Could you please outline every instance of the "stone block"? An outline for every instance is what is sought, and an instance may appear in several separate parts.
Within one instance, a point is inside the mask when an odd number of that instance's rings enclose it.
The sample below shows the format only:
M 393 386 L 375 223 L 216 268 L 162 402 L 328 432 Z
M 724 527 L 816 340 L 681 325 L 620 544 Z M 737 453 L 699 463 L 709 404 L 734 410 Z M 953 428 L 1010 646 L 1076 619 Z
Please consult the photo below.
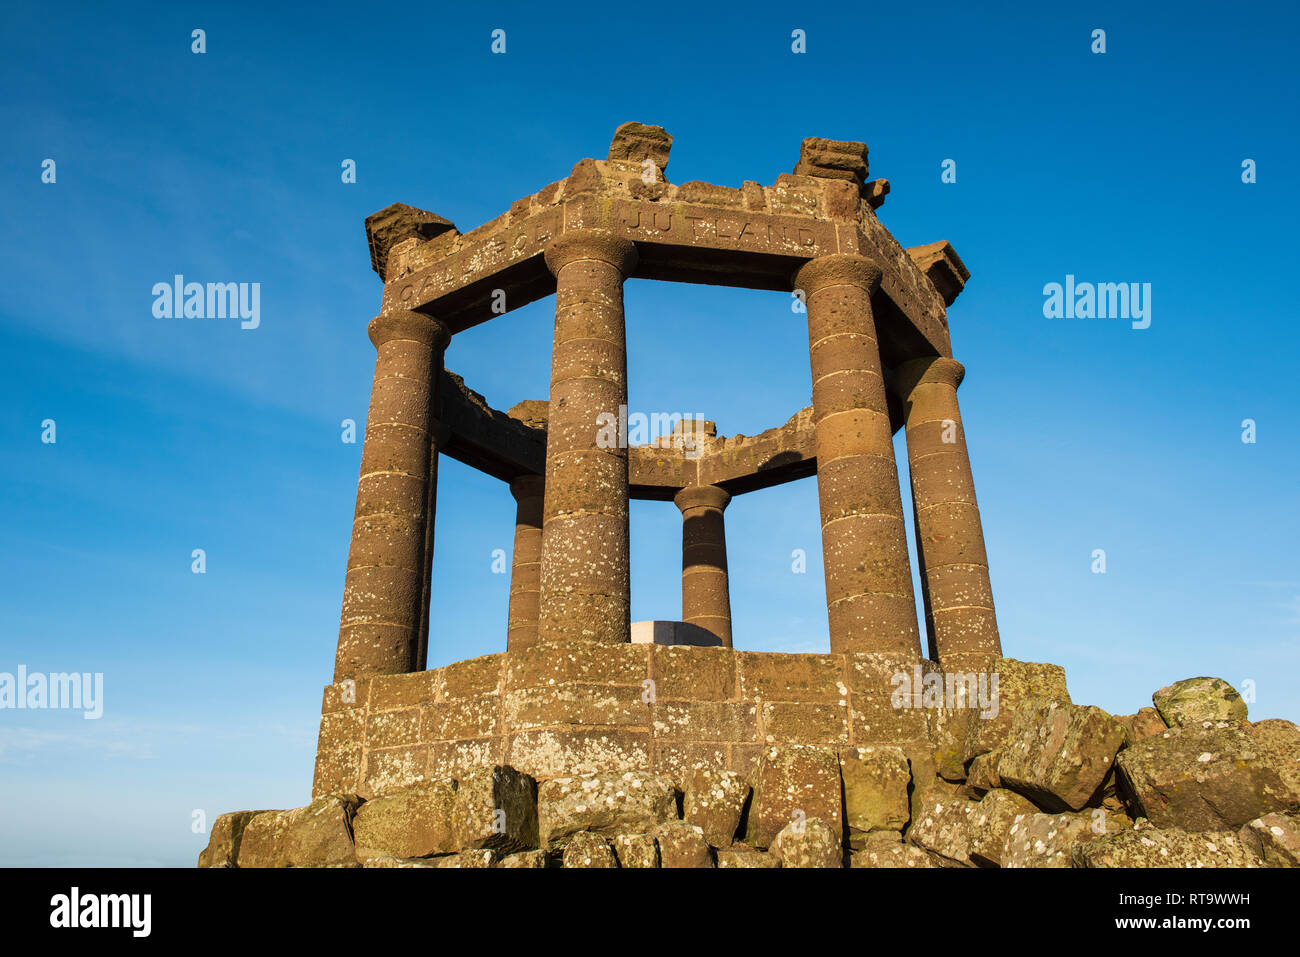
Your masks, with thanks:
M 781 868 L 781 861 L 770 853 L 743 845 L 734 845 L 729 849 L 720 849 L 716 852 L 717 860 L 717 868 Z
M 540 780 L 559 776 L 646 770 L 651 766 L 651 740 L 649 731 L 590 729 L 573 730 L 540 729 L 511 735 L 505 760 L 512 766 Z
M 710 848 L 700 827 L 680 821 L 670 820 L 655 827 L 653 831 L 659 850 L 660 866 L 664 868 L 712 868 L 714 864 Z
M 908 760 L 902 748 L 885 746 L 847 749 L 840 752 L 840 768 L 843 785 L 844 821 L 851 848 L 862 848 L 867 833 L 878 830 L 903 831 L 910 818 L 909 790 L 911 774 Z
M 1268 719 L 1251 724 L 1248 730 L 1259 746 L 1265 759 L 1292 792 L 1300 793 L 1300 729 L 1292 722 L 1280 719 Z
M 1180 828 L 1190 831 L 1235 830 L 1249 821 L 1275 811 L 1288 811 L 1300 805 L 1300 795 L 1281 779 L 1271 760 L 1248 729 L 1234 722 L 1221 722 L 1207 726 L 1185 726 L 1172 728 L 1122 751 L 1117 759 L 1121 786 L 1156 828 Z
M 730 847 L 737 833 L 743 812 L 752 790 L 747 781 L 735 772 L 713 768 L 697 770 L 684 779 L 683 819 L 686 823 L 700 827 L 708 844 L 716 848 Z
M 803 744 L 833 746 L 847 746 L 850 739 L 848 704 L 763 701 L 760 712 L 761 741 L 767 745 L 786 744 Z
M 362 805 L 357 811 L 353 825 L 357 854 L 361 858 L 421 858 L 458 851 L 461 846 L 453 834 L 452 810 L 456 792 L 455 782 L 448 779 L 423 783 L 376 798 Z
M 496 865 L 500 868 L 544 868 L 548 865 L 546 852 L 539 850 L 529 850 L 507 855 Z
M 525 688 L 512 690 L 506 694 L 504 704 L 505 720 L 512 732 L 557 725 L 632 726 L 646 728 L 650 723 L 650 704 L 644 699 L 645 691 L 639 686 L 618 686 L 565 682 L 542 688 Z
M 850 864 L 851 868 L 938 868 L 942 866 L 929 854 L 917 847 L 900 842 L 872 841 L 860 850 L 853 852 Z M 885 832 L 875 832 L 880 835 Z
M 1001 750 L 989 752 L 976 756 L 971 762 L 967 770 L 966 785 L 972 790 L 985 792 L 1002 787 L 1001 780 L 997 772 L 997 766 L 1001 756 Z
M 841 702 L 847 698 L 847 688 L 842 680 L 843 660 L 841 656 L 812 654 L 788 654 L 764 652 L 736 652 L 742 698 L 746 700 L 817 702 Z
M 368 800 L 423 782 L 427 778 L 429 750 L 426 745 L 371 750 L 366 753 L 362 773 L 360 795 Z
M 819 818 L 834 828 L 843 828 L 839 758 L 834 750 L 806 745 L 786 745 L 768 748 L 761 756 L 754 778 L 754 791 L 748 816 L 746 843 L 766 849 L 785 826 L 794 821 Z
M 382 857 L 367 857 L 359 859 L 362 867 L 368 869 L 402 869 L 425 868 L 436 868 L 440 866 L 435 858 L 400 858 L 388 856 Z
M 655 740 L 653 747 L 653 771 L 677 781 L 685 781 L 698 771 L 728 768 L 729 761 L 729 745 L 721 742 L 688 742 Z
M 501 732 L 502 699 L 496 692 L 467 696 L 438 702 L 423 709 L 424 715 L 420 737 L 425 742 L 458 740 L 491 737 Z
M 436 703 L 442 704 L 498 694 L 501 690 L 501 678 L 506 658 L 505 654 L 493 654 L 454 663 L 441 669 L 441 680 L 436 689 Z
M 1248 717 L 1247 705 L 1236 690 L 1223 679 L 1211 677 L 1198 677 L 1183 680 L 1157 690 L 1152 697 L 1155 708 L 1167 726 L 1176 727 L 1219 721 L 1246 722 Z
M 442 669 L 405 674 L 373 676 L 370 680 L 369 707 L 370 712 L 377 712 L 419 707 L 433 703 L 438 697 L 438 690 L 442 677 Z
M 507 766 L 492 766 L 473 770 L 459 779 L 452 806 L 451 820 L 456 846 L 460 849 L 491 849 L 503 854 L 537 848 L 539 844 L 536 783 L 532 777 Z
M 970 819 L 970 859 L 978 865 L 999 867 L 1003 866 L 1009 837 L 1018 819 L 1025 820 L 1039 811 L 1027 798 L 1005 789 L 993 789 L 984 795 Z
M 972 722 L 978 720 L 978 712 L 970 708 L 942 708 L 927 709 L 929 738 L 932 743 L 937 773 L 946 780 L 956 783 L 964 781 L 968 775 L 966 753 L 966 741 Z
M 1246 823 L 1238 834 L 1242 844 L 1259 857 L 1266 867 L 1300 867 L 1300 815 L 1271 813 Z
M 627 834 L 616 836 L 611 843 L 620 868 L 656 868 L 660 866 L 657 842 L 653 836 L 645 834 Z
M 998 676 L 997 696 L 997 713 L 969 721 L 963 760 L 967 765 L 976 755 L 1001 748 L 1010 731 L 1019 705 L 1031 698 L 1047 698 L 1065 702 L 1070 702 L 1063 668 L 1051 664 L 1024 662 L 1008 658 L 994 659 L 988 666 L 990 673 Z
M 1094 817 L 1088 813 L 1069 813 L 1053 814 L 1034 813 L 1016 817 L 1010 828 L 1001 865 L 1007 868 L 1067 868 L 1072 866 L 1071 854 L 1075 847 L 1101 836 L 1095 829 Z
M 651 676 L 655 698 L 664 700 L 685 699 L 700 701 L 719 701 L 735 699 L 737 691 L 737 676 L 736 653 L 728 648 L 709 648 L 657 646 L 650 650 Z
M 489 849 L 475 849 L 433 859 L 435 866 L 446 868 L 489 868 L 493 866 L 495 861 L 495 852 Z
M 1168 727 L 1154 708 L 1144 707 L 1131 715 L 1117 716 L 1117 720 L 1124 726 L 1126 733 L 1125 746 L 1130 746 L 1155 735 L 1163 733 Z
M 420 743 L 420 708 L 403 709 L 405 710 L 371 713 L 366 717 L 365 728 L 365 739 L 367 747 L 373 749 L 381 749 L 413 745 Z
M 354 795 L 330 795 L 317 799 L 305 807 L 281 811 L 266 811 L 255 814 L 245 825 L 236 864 L 242 868 L 349 866 L 357 864 L 352 837 L 352 820 L 361 801 Z
M 526 688 L 543 689 L 571 683 L 611 686 L 641 686 L 649 677 L 649 652 L 645 646 L 617 645 L 573 642 L 560 644 L 542 643 L 508 652 L 505 687 L 508 691 Z
M 347 710 L 364 711 L 369 692 L 371 677 L 355 679 L 347 679 L 338 683 L 325 686 L 322 699 L 322 715 Z
M 869 745 L 896 745 L 903 746 L 918 742 L 930 742 L 930 716 L 925 709 L 910 700 L 896 701 L 888 694 L 880 695 L 854 693 L 851 698 L 850 709 L 854 742 Z
M 562 848 L 573 834 L 586 831 L 612 836 L 625 833 L 649 833 L 654 826 L 677 817 L 676 787 L 668 778 L 653 774 L 627 772 L 620 774 L 598 774 L 581 777 L 556 778 L 542 783 L 538 789 L 538 821 L 541 848 Z
M 586 831 L 582 831 L 571 835 L 563 852 L 563 868 L 614 868 L 618 866 L 614 853 L 604 836 Z
M 1146 828 L 1125 831 L 1076 845 L 1072 851 L 1072 866 L 1084 868 L 1190 868 L 1213 867 L 1252 868 L 1260 866 L 1260 859 L 1232 831 L 1214 831 L 1190 832 L 1177 828 Z
M 449 778 L 458 779 L 472 770 L 485 766 L 496 766 L 504 763 L 505 740 L 501 737 L 494 737 L 430 743 L 427 747 L 428 757 L 428 768 L 427 775 L 429 779 Z
M 818 818 L 810 818 L 805 821 L 795 821 L 788 824 L 779 832 L 772 844 L 771 853 L 780 860 L 783 868 L 838 868 L 843 866 L 843 839 L 840 829 Z
M 1078 706 L 1055 700 L 1038 700 L 1021 704 L 998 763 L 997 772 L 1003 786 L 1024 794 L 1045 810 L 1057 812 L 1082 810 L 1100 789 L 1125 738 L 1125 729 L 1111 716 L 1095 706 Z
M 667 701 L 660 699 L 653 708 L 653 729 L 656 740 L 753 743 L 757 741 L 757 709 L 753 703 L 740 702 L 692 701 Z
M 359 746 L 340 750 L 318 750 L 314 768 L 312 794 L 313 798 L 333 793 L 351 793 L 359 791 L 362 751 Z
M 949 866 L 974 866 L 971 856 L 971 822 L 979 807 L 979 803 L 970 801 L 963 789 L 940 782 L 930 791 L 922 808 L 908 829 L 907 838 L 910 843 L 928 852 Z
M 211 829 L 209 843 L 199 856 L 198 868 L 232 868 L 236 866 L 244 830 L 251 819 L 256 815 L 269 812 L 261 811 L 240 811 L 220 815 L 214 821 Z
M 365 735 L 365 726 L 366 722 L 364 710 L 360 708 L 350 708 L 322 715 L 318 739 L 318 751 L 342 750 L 359 747 L 363 742 Z

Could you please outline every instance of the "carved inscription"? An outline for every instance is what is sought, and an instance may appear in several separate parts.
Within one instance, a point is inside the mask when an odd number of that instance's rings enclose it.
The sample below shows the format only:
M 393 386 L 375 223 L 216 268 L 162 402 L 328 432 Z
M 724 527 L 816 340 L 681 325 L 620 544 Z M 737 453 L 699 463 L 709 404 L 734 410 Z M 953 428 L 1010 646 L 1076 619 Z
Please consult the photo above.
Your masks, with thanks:
M 619 223 L 628 238 L 665 241 L 677 244 L 778 251 L 810 256 L 819 254 L 818 230 L 813 226 L 769 215 L 728 210 L 713 210 L 703 206 L 645 207 L 629 204 L 620 211 Z
M 386 287 L 383 298 L 383 309 L 414 309 L 515 263 L 542 253 L 550 239 L 558 233 L 559 217 L 558 212 L 549 212 L 528 219 L 485 239 L 466 244 L 464 248 L 425 268 Z

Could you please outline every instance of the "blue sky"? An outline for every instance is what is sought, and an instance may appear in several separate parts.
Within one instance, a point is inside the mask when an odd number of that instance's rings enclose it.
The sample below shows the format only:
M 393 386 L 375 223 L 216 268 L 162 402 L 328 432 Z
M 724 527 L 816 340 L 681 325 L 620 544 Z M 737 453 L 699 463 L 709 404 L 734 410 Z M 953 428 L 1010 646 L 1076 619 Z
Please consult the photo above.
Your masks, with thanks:
M 0 191 L 8 223 L 0 249 L 0 670 L 104 672 L 104 718 L 86 722 L 77 713 L 0 711 L 0 770 L 10 808 L 0 823 L 0 864 L 191 864 L 207 838 L 192 831 L 192 812 L 300 805 L 308 800 L 321 686 L 330 680 L 360 448 L 340 441 L 342 419 L 364 421 L 374 356 L 364 328 L 380 302 L 361 221 L 394 200 L 433 210 L 468 231 L 606 148 L 615 126 L 632 119 L 664 126 L 676 137 L 668 177 L 734 185 L 790 172 L 806 135 L 867 141 L 873 174 L 893 184 L 880 218 L 905 246 L 950 239 L 974 275 L 949 315 L 955 354 L 969 370 L 961 393 L 1005 653 L 1065 665 L 1074 700 L 1128 714 L 1169 681 L 1206 673 L 1256 685 L 1252 716 L 1300 718 L 1300 574 L 1295 551 L 1300 441 L 1295 370 L 1296 14 L 1290 4 L 1224 13 L 1223 5 L 1098 3 L 1059 13 L 1034 5 L 803 8 L 761 3 L 723 14 L 674 3 L 553 9 L 533 4 L 371 11 L 327 2 L 288 12 L 270 4 L 63 5 L 7 3 L 3 12 Z M 811 400 L 805 326 L 782 294 L 629 281 L 626 292 L 632 408 L 702 413 L 730 436 L 776 426 Z M 740 496 L 727 511 L 736 646 L 770 651 L 828 650 L 814 482 Z M 504 648 L 508 576 L 491 573 L 491 551 L 510 548 L 514 506 L 506 486 L 444 458 L 439 492 L 432 666 Z M 456 337 L 446 362 L 498 408 L 547 394 L 553 300 L 543 300 Z M 636 503 L 632 515 L 634 620 L 680 616 L 680 520 L 672 503 Z M 153 318 L 151 288 L 179 273 L 198 281 L 261 282 L 261 326 Z M 1043 286 L 1069 274 L 1082 281 L 1151 283 L 1153 323 L 1043 318 Z M 489 52 L 492 29 L 506 29 L 507 54 Z M 808 551 L 809 573 L 790 572 L 794 548 Z M 192 549 L 206 549 L 207 574 L 191 574 Z M 192 29 L 206 29 L 207 53 L 190 53 Z M 1107 53 L 1089 52 L 1094 28 L 1107 30 Z M 807 54 L 790 52 L 794 28 L 807 31 Z M 356 160 L 357 183 L 340 182 L 342 160 Z M 41 443 L 42 420 L 56 420 L 57 443 Z M 944 159 L 956 161 L 957 183 L 939 181 Z M 56 160 L 56 183 L 41 183 L 43 159 Z M 1258 182 L 1241 182 L 1244 159 L 1256 160 Z M 1091 573 L 1095 548 L 1106 550 L 1107 573 Z M 1257 442 L 1241 442 L 1245 418 L 1256 420 Z

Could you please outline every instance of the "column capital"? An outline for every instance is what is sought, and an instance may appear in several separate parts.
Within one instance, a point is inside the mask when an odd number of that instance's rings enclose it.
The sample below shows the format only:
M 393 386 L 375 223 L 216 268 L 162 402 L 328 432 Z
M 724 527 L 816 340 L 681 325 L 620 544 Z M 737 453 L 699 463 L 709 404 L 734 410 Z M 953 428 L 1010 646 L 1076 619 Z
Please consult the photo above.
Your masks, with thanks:
M 368 329 L 370 339 L 377 349 L 386 342 L 397 340 L 408 340 L 422 343 L 436 351 L 444 350 L 452 337 L 447 323 L 425 314 L 407 310 L 396 310 L 383 313 L 371 320 Z
M 563 233 L 550 242 L 544 254 L 546 266 L 556 276 L 564 266 L 579 260 L 594 260 L 604 262 L 616 268 L 625 279 L 637 266 L 638 257 L 636 245 L 627 239 L 589 229 L 580 229 Z
M 714 508 L 720 511 L 724 510 L 732 498 L 731 494 L 719 486 L 713 485 L 701 485 L 699 486 L 689 486 L 682 489 L 675 495 L 673 501 L 684 514 L 689 509 L 701 507 Z
M 513 479 L 510 483 L 510 491 L 518 503 L 528 499 L 533 499 L 543 496 L 545 485 L 544 476 L 531 474 L 524 474 Z
M 796 271 L 793 278 L 793 288 L 803 290 L 807 297 L 828 286 L 843 285 L 856 286 L 872 293 L 879 284 L 882 274 L 880 267 L 868 257 L 852 254 L 835 253 L 818 257 L 807 262 Z
M 918 386 L 937 384 L 947 385 L 955 390 L 964 379 L 965 369 L 961 363 L 949 357 L 936 356 L 913 359 L 901 364 L 895 372 L 895 381 L 898 393 L 905 400 Z

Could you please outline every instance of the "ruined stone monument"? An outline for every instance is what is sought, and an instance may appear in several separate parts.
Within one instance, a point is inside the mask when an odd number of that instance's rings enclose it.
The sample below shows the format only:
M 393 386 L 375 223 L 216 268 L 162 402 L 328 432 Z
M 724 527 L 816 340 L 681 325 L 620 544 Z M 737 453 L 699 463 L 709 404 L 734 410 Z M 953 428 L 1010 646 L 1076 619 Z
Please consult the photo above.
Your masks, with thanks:
M 201 862 L 210 865 L 553 866 L 1105 866 L 1187 861 L 1216 864 L 1295 862 L 1300 734 L 1290 722 L 1251 722 L 1227 683 L 1192 678 L 1173 697 L 1196 702 L 1197 721 L 1146 709 L 1124 719 L 1071 703 L 1060 667 L 1003 659 L 958 392 L 965 370 L 952 354 L 947 316 L 970 274 L 946 241 L 904 249 L 876 218 L 889 183 L 869 180 L 865 144 L 808 138 L 792 171 L 766 186 L 667 181 L 671 137 L 661 128 L 629 122 L 618 129 L 605 160 L 582 159 L 571 173 L 466 234 L 438 215 L 397 203 L 366 219 L 372 266 L 385 283 L 380 312 L 368 328 L 377 353 L 332 682 L 325 690 L 311 806 L 297 810 L 223 815 Z M 690 423 L 643 447 L 601 440 L 601 426 L 628 406 L 623 282 L 630 277 L 786 291 L 797 297 L 808 325 L 812 404 L 759 436 L 722 437 L 712 423 Z M 818 487 L 831 653 L 755 653 L 733 649 L 724 513 L 735 495 L 814 476 Z M 439 455 L 448 455 L 508 484 L 517 507 L 509 607 L 501 609 L 502 644 L 489 655 L 426 671 L 427 647 L 439 637 L 430 595 Z M 448 369 L 459 332 L 554 293 L 556 306 L 549 398 L 495 411 Z M 633 627 L 629 619 L 628 515 L 630 498 L 674 501 L 682 515 L 682 621 Z M 904 431 L 925 623 L 918 623 L 893 435 Z M 1185 757 L 1222 751 L 1220 766 L 1197 769 L 1215 811 L 1186 796 Z M 1184 795 L 1187 815 L 1168 810 L 1173 792 Z

